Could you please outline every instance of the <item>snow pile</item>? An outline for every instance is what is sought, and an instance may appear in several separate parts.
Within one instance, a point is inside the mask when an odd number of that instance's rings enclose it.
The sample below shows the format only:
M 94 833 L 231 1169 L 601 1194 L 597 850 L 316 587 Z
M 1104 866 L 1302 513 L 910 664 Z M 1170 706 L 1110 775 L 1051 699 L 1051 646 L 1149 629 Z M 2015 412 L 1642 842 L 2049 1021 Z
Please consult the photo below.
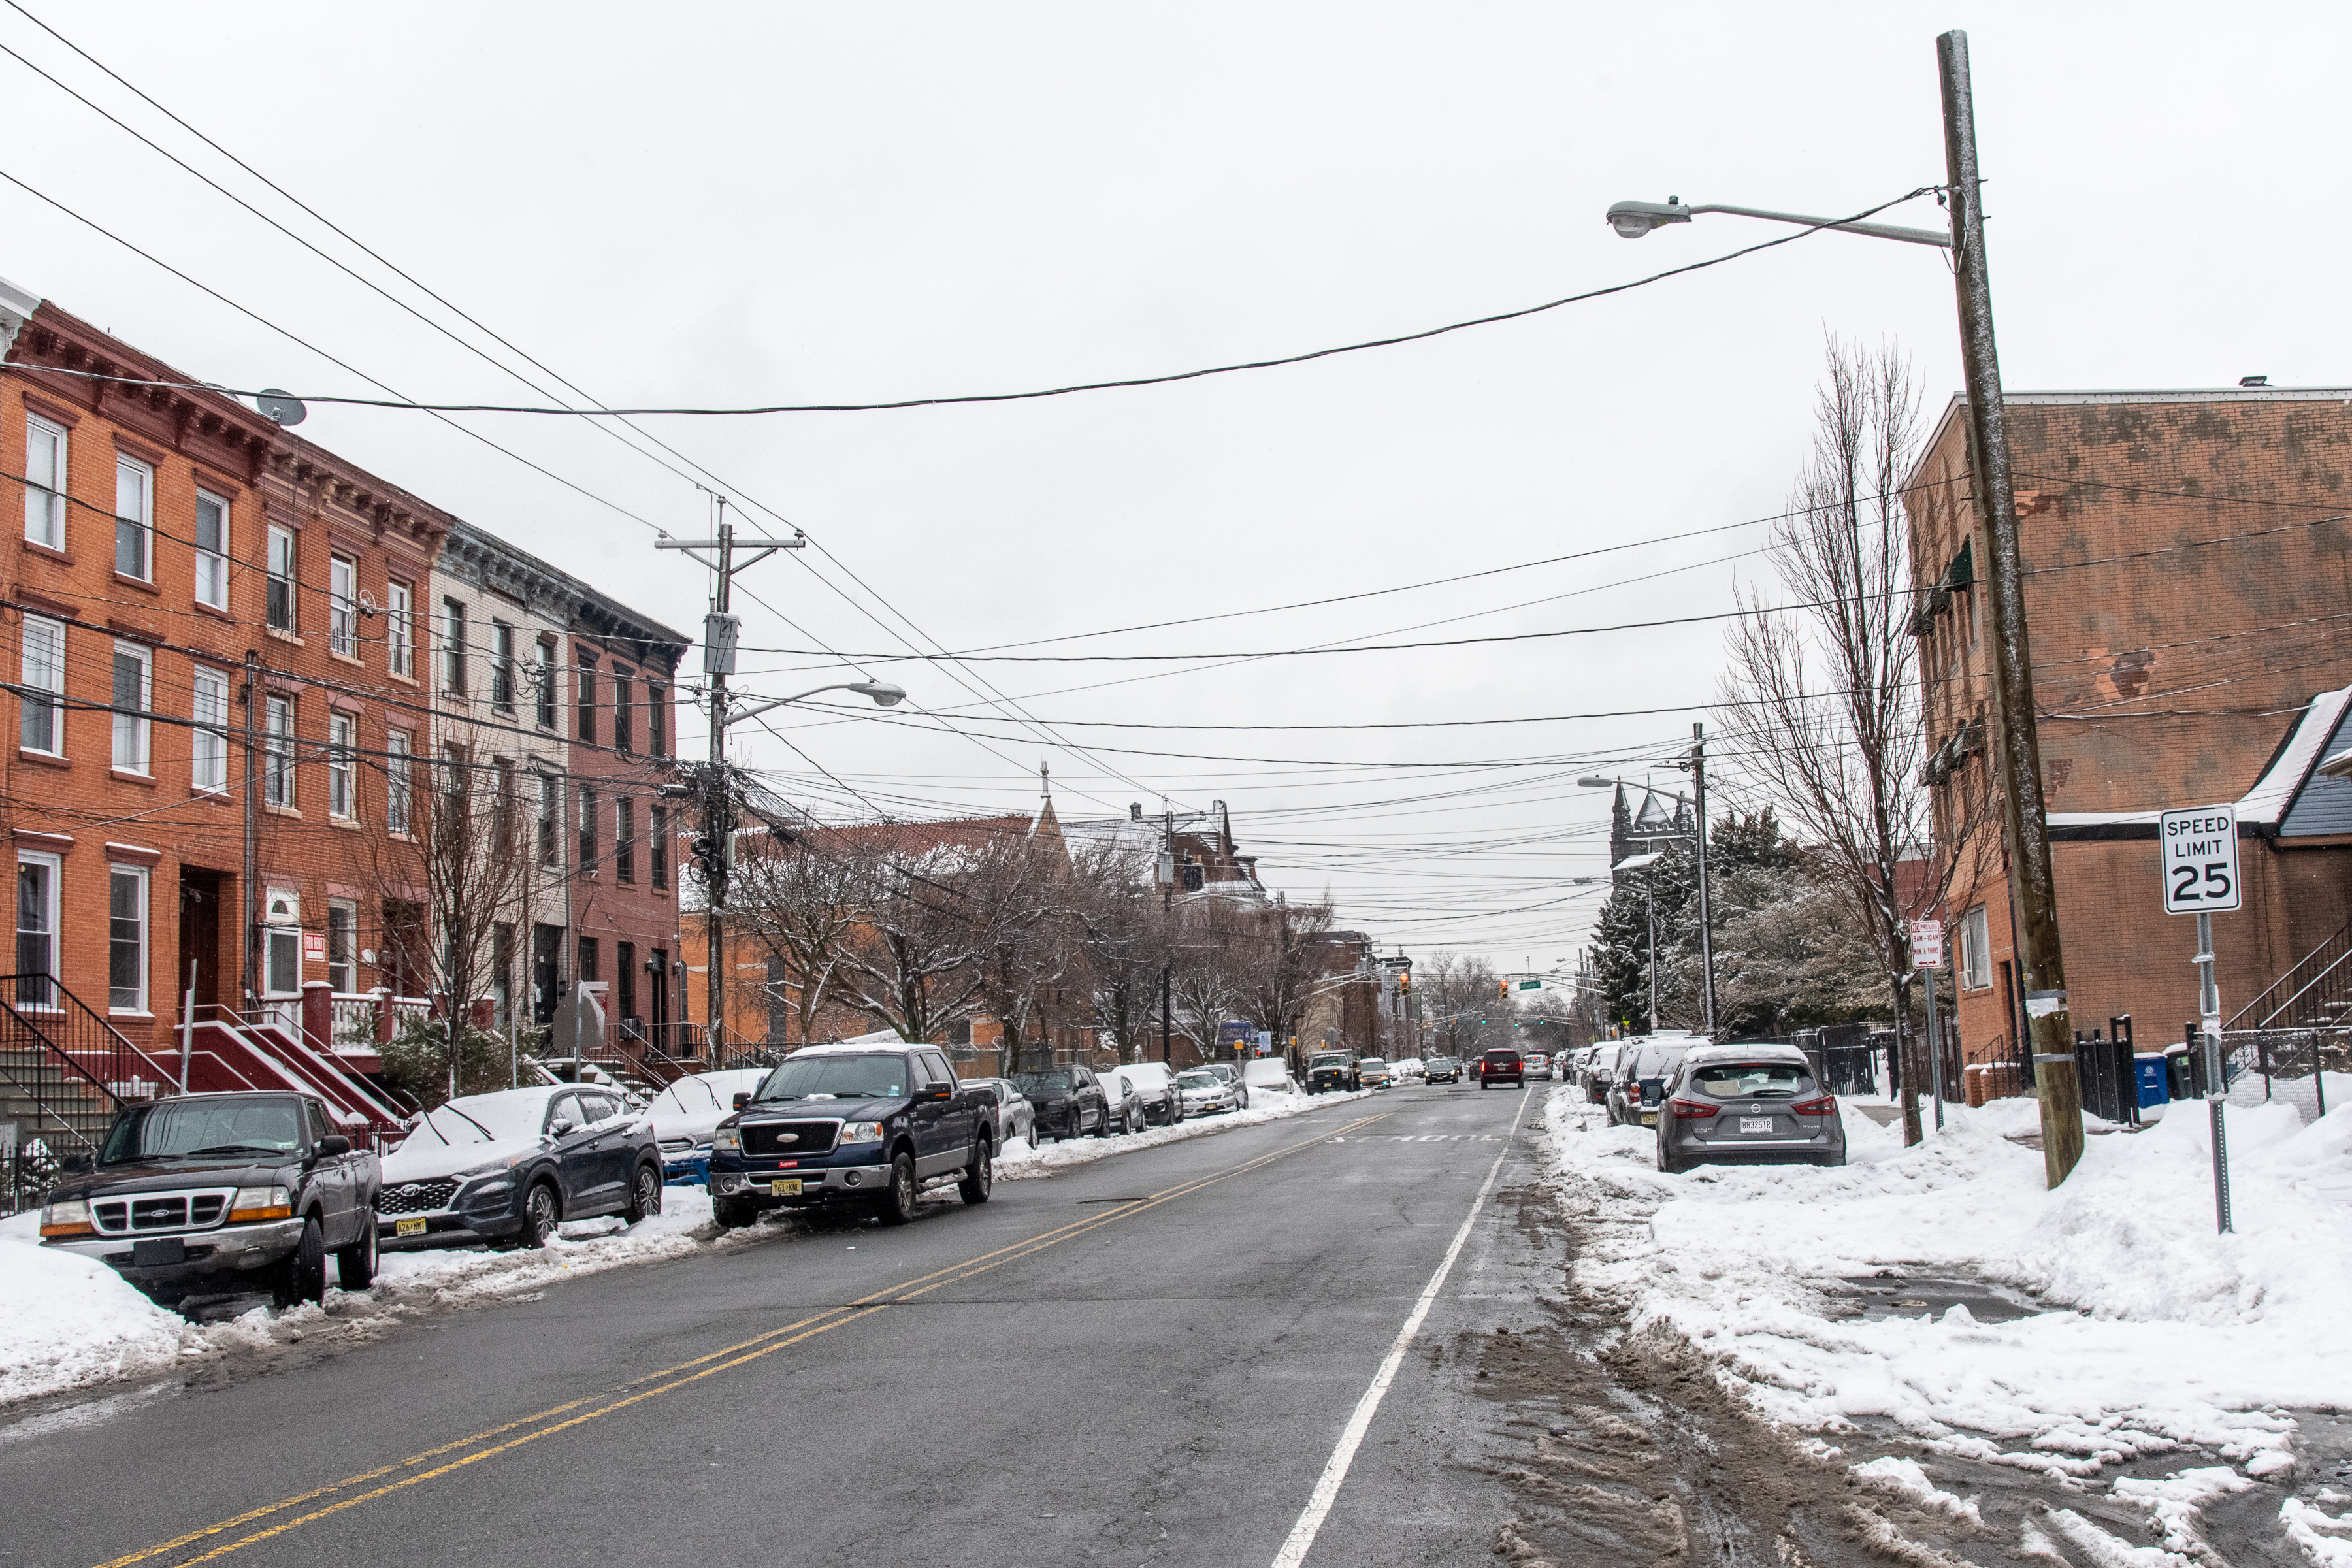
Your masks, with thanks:
M 2215 1235 L 2206 1114 L 2189 1105 L 2147 1132 L 2091 1137 L 2082 1163 L 2058 1193 L 2044 1191 L 2042 1155 L 2005 1137 L 2038 1128 L 2038 1105 L 2021 1099 L 1948 1111 L 1946 1132 L 1906 1151 L 1897 1130 L 1846 1115 L 1851 1164 L 1840 1169 L 1704 1167 L 1681 1177 L 1655 1173 L 1648 1130 L 1604 1127 L 1597 1112 L 1555 1095 L 1545 1121 L 1569 1205 L 1605 1222 L 1573 1267 L 1579 1283 L 1622 1304 L 1635 1331 L 1658 1326 L 1684 1334 L 1770 1417 L 1819 1431 L 1876 1416 L 1946 1452 L 2083 1477 L 2131 1455 L 2201 1444 L 2258 1475 L 2290 1463 L 2288 1406 L 2352 1405 L 2352 1356 L 2336 1348 L 2342 1302 L 2352 1298 L 2351 1106 L 2307 1128 L 2284 1106 L 2231 1109 L 2228 1131 L 2237 1235 Z M 2035 1312 L 2016 1321 L 1979 1321 L 1963 1304 L 1872 1320 L 1827 1316 L 1848 1279 L 1882 1270 L 1980 1281 Z
M 1326 1105 L 1371 1098 L 1377 1091 L 1336 1092 L 1312 1096 L 1254 1088 L 1247 1110 L 1193 1118 L 1170 1125 L 1147 1128 L 1138 1133 L 1042 1142 L 1034 1149 L 1019 1141 L 997 1154 L 995 1173 L 1000 1181 L 1047 1176 L 1059 1168 L 1090 1163 L 1103 1158 L 1296 1116 Z
M 37 1210 L 0 1221 L 0 1405 L 62 1388 L 156 1372 L 177 1363 L 193 1329 L 176 1314 L 156 1307 L 102 1262 L 39 1247 Z
M 702 1187 L 667 1186 L 663 1189 L 662 1212 L 629 1227 L 615 1215 L 562 1225 L 556 1238 L 541 1249 L 496 1252 L 479 1248 L 387 1251 L 381 1256 L 376 1289 L 362 1294 L 385 1300 L 423 1296 L 443 1303 L 531 1289 L 566 1279 L 642 1262 L 681 1257 L 710 1247 L 719 1235 L 713 1225 L 709 1193 Z

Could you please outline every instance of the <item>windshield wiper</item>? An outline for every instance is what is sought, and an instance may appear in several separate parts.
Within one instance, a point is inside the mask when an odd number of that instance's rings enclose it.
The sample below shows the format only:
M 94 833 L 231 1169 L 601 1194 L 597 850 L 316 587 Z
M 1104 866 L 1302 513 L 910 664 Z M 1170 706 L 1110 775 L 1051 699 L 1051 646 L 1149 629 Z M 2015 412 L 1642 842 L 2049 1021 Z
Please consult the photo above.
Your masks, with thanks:
M 462 1110 L 452 1102 L 446 1102 L 438 1109 L 451 1111 L 475 1127 L 481 1133 L 485 1142 L 495 1142 L 499 1141 L 487 1126 Z
M 287 1152 L 274 1146 L 247 1143 L 228 1143 L 204 1147 L 186 1152 L 176 1157 L 190 1158 L 243 1152 L 279 1153 Z

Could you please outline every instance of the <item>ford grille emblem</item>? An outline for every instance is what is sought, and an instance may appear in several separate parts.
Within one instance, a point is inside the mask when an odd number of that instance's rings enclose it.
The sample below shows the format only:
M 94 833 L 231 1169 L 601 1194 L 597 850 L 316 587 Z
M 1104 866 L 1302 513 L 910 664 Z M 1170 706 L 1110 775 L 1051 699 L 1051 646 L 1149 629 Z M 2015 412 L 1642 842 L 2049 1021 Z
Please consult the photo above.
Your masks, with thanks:
M 784 1144 L 794 1143 L 798 1142 L 798 1134 L 780 1134 L 775 1140 L 776 1143 Z

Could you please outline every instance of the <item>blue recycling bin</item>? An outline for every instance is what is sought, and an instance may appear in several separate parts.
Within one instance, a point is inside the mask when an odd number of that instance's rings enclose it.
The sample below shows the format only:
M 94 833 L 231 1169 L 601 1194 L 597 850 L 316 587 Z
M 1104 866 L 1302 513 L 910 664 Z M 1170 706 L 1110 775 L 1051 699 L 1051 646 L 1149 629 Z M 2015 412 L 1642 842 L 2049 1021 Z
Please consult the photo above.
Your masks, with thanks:
M 2171 1099 L 2166 1055 L 2159 1053 L 2139 1053 L 2135 1056 L 2135 1074 L 2137 1089 L 2137 1105 L 2143 1109 L 2168 1104 Z

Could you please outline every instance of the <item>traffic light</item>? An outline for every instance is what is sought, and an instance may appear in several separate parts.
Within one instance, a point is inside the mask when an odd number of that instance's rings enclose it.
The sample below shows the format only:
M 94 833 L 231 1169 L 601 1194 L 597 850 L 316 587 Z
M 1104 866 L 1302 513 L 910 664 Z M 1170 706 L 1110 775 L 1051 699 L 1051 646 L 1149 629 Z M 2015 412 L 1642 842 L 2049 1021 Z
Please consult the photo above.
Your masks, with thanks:
M 1507 980 L 1498 981 L 1498 999 L 1508 1000 L 1509 985 Z
M 1409 994 L 1412 989 L 1411 975 L 1409 971 L 1400 973 L 1398 980 L 1400 994 Z

